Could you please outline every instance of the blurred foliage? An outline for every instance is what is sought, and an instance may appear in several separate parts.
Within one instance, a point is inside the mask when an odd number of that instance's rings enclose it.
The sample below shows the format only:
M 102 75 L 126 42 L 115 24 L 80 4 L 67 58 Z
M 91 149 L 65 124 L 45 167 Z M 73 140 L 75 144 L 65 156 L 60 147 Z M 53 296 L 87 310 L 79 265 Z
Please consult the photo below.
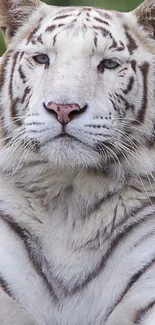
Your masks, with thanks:
M 121 11 L 128 11 L 132 10 L 142 2 L 142 0 L 93 0 L 95 1 L 91 0 L 44 0 L 44 2 L 48 3 L 48 4 L 64 6 L 74 5 L 79 6 L 91 6 L 102 7 L 108 9 L 113 9 Z M 4 50 L 5 49 L 3 40 L 1 34 L 0 37 L 0 56 L 3 54 Z
M 43 1 L 49 4 L 58 5 L 67 6 L 71 5 L 84 6 L 91 6 L 102 7 L 108 9 L 113 9 L 121 11 L 127 11 L 131 10 L 141 3 L 143 1 L 141 0 L 93 0 L 53 0 L 45 0 Z
M 1 33 L 0 35 L 0 57 L 2 55 L 5 49 L 3 39 Z

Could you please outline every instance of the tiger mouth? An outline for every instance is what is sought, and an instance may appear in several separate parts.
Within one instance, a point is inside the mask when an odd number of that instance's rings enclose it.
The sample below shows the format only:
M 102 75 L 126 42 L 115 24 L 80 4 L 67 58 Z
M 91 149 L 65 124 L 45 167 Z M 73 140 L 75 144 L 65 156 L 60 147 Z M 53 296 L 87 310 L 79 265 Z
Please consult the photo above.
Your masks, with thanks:
M 62 133 L 57 136 L 53 138 L 53 140 L 64 139 L 69 140 L 67 139 L 73 140 L 77 142 L 82 142 L 75 137 L 66 133 Z

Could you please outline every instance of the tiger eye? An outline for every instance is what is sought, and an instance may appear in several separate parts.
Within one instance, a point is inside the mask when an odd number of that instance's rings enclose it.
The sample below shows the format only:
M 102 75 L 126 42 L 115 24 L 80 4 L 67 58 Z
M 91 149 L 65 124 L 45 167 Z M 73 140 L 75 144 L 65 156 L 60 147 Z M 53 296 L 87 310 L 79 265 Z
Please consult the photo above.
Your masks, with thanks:
M 39 54 L 33 57 L 33 58 L 36 63 L 41 64 L 48 64 L 49 63 L 49 59 L 48 55 L 44 54 Z
M 105 59 L 103 60 L 102 60 L 98 66 L 98 70 L 101 72 L 105 71 L 104 70 L 104 69 L 108 69 L 110 70 L 115 69 L 119 67 L 119 63 L 116 61 L 112 59 Z

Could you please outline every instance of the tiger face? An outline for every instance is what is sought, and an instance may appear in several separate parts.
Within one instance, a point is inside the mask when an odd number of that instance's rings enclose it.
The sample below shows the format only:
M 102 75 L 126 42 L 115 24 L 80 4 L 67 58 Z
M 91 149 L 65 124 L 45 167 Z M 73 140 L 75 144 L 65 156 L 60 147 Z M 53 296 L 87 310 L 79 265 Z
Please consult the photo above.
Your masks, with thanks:
M 146 1 L 137 9 L 130 13 L 122 13 L 87 7 L 83 8 L 65 8 L 49 6 L 34 0 L 28 0 L 26 6 L 24 1 L 17 1 L 13 9 L 7 7 L 5 3 L 1 0 L 0 5 L 1 16 L 0 23 L 8 41 L 8 49 L 2 60 L 0 71 L 0 100 L 3 145 L 12 146 L 12 145 L 23 146 L 28 153 L 35 152 L 40 158 L 45 159 L 53 166 L 57 168 L 100 168 L 120 159 L 125 159 L 139 147 L 147 147 L 154 145 L 154 127 L 155 123 L 154 100 L 154 82 L 155 46 L 153 25 L 154 1 Z

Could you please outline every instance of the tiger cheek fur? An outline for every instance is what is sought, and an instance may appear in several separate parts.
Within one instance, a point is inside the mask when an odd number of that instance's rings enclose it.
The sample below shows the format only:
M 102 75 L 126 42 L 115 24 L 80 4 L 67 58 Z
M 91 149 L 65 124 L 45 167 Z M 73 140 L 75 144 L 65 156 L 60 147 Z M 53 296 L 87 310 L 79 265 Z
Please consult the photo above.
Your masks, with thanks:
M 0 60 L 0 107 L 1 113 L 0 144 L 0 325 L 7 325 L 155 325 L 155 317 L 155 163 L 154 139 L 155 131 L 154 89 L 155 79 L 155 43 L 154 36 L 155 0 L 146 0 L 133 12 L 123 13 L 88 7 L 61 7 L 49 6 L 37 0 L 0 1 L 0 24 L 7 46 L 7 51 Z

